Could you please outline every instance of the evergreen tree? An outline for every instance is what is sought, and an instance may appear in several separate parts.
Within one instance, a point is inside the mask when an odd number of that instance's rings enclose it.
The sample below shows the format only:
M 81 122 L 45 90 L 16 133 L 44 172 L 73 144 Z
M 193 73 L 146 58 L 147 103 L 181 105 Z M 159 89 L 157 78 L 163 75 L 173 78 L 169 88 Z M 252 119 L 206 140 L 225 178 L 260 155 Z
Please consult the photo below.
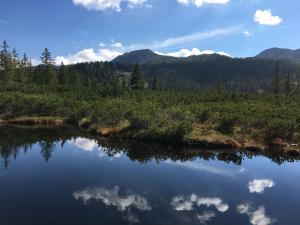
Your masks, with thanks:
M 42 54 L 40 59 L 41 59 L 40 71 L 41 73 L 41 83 L 43 84 L 52 85 L 50 86 L 57 84 L 57 77 L 54 68 L 54 62 L 52 58 L 51 57 L 51 53 L 47 50 L 49 49 L 45 48 Z
M 296 74 L 297 86 L 297 92 L 300 93 L 300 66 L 298 66 Z
M 275 71 L 272 82 L 271 87 L 272 92 L 275 94 L 276 94 L 280 93 L 281 89 L 281 83 L 280 68 L 278 62 L 275 67 Z
M 0 80 L 3 84 L 6 90 L 7 83 L 11 80 L 13 73 L 13 69 L 11 55 L 9 51 L 9 47 L 6 41 L 7 40 L 4 40 L 2 46 L 1 44 L 0 59 Z
M 144 88 L 144 81 L 140 65 L 138 64 L 136 64 L 134 70 L 133 75 L 132 73 L 131 84 L 131 88 L 134 89 L 139 90 L 143 90 Z
M 151 83 L 152 90 L 160 90 L 161 89 L 161 85 L 159 79 L 155 76 L 153 80 L 152 81 L 152 85 Z
M 71 69 L 69 72 L 70 76 L 70 78 L 69 82 L 71 86 L 77 87 L 81 85 L 81 82 L 80 75 L 75 69 Z
M 31 82 L 32 80 L 32 75 L 31 77 L 32 69 L 32 65 L 30 60 L 28 59 L 26 54 L 24 52 L 23 58 L 22 58 L 20 66 L 21 68 L 20 76 L 19 80 L 24 82 Z
M 68 78 L 67 71 L 66 67 L 63 62 L 62 62 L 58 72 L 58 81 L 60 85 L 67 85 L 68 83 Z
M 291 73 L 289 72 L 286 77 L 285 84 L 285 92 L 287 95 L 291 94 L 292 90 L 292 82 Z

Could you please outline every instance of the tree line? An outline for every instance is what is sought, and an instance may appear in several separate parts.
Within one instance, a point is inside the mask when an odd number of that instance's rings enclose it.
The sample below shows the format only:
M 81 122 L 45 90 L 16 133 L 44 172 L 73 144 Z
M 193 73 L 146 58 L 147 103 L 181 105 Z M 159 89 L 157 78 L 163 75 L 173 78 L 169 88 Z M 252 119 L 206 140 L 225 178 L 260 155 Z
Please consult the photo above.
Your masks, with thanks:
M 0 47 L 0 83 L 3 90 L 7 90 L 8 87 L 13 87 L 17 84 L 22 85 L 30 84 L 46 86 L 55 89 L 55 87 L 62 87 L 77 88 L 81 87 L 85 88 L 102 89 L 107 89 L 114 94 L 117 92 L 122 92 L 130 89 L 135 90 L 151 89 L 156 90 L 160 90 L 160 80 L 156 77 L 151 80 L 146 81 L 143 75 L 140 64 L 135 65 L 132 73 L 124 73 L 111 63 L 104 62 L 81 63 L 74 65 L 66 65 L 62 62 L 60 66 L 56 66 L 53 59 L 50 51 L 46 47 L 43 51 L 40 58 L 40 64 L 36 66 L 33 66 L 31 61 L 24 52 L 21 58 L 14 47 L 10 52 L 10 48 L 6 40 L 4 40 Z

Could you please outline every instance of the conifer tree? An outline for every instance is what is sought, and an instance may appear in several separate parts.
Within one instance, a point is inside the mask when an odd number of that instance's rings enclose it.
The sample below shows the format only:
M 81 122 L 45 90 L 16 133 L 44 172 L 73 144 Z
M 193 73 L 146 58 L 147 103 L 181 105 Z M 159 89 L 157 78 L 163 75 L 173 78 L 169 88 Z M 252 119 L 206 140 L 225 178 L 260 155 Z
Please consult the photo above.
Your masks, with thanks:
M 40 71 L 42 74 L 41 80 L 42 84 L 53 85 L 57 84 L 57 77 L 54 68 L 54 62 L 51 56 L 51 53 L 47 50 L 49 49 L 45 48 L 42 54 L 40 59 L 41 59 Z
M 6 40 L 4 40 L 1 46 L 0 57 L 0 80 L 6 88 L 7 84 L 11 79 L 13 74 L 13 69 L 12 65 L 11 54 L 9 51 L 9 47 Z
M 152 81 L 152 85 L 151 83 L 152 90 L 160 90 L 161 89 L 161 85 L 159 79 L 155 76 L 153 80 Z
M 143 90 L 144 88 L 144 79 L 142 73 L 141 68 L 139 64 L 136 64 L 134 70 L 133 75 L 132 73 L 131 84 L 131 88 L 134 89 L 139 90 Z
M 274 94 L 276 94 L 280 93 L 281 89 L 281 83 L 280 68 L 278 62 L 275 67 L 275 72 L 273 76 L 272 84 L 271 85 L 271 89 Z
M 68 83 L 68 78 L 67 71 L 66 67 L 63 62 L 62 62 L 58 72 L 58 81 L 60 85 L 67 85 Z
M 285 92 L 287 95 L 291 94 L 292 90 L 292 82 L 291 73 L 289 72 L 286 77 L 285 84 Z

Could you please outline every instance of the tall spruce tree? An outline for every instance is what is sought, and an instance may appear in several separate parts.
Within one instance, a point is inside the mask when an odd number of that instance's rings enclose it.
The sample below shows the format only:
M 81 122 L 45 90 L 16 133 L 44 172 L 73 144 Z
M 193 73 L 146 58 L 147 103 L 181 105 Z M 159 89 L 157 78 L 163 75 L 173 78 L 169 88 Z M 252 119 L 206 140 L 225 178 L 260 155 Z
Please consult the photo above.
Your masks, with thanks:
M 152 85 L 151 83 L 152 90 L 160 90 L 161 89 L 161 85 L 159 79 L 155 76 L 153 80 L 152 81 Z
M 281 89 L 281 83 L 280 68 L 278 62 L 275 66 L 275 73 L 274 71 L 273 79 L 271 85 L 271 91 L 275 94 L 276 94 L 280 93 Z
M 286 76 L 285 83 L 285 92 L 287 95 L 291 94 L 292 90 L 292 77 L 290 72 L 288 72 Z
M 51 55 L 50 51 L 46 48 L 45 48 L 41 56 L 41 63 L 40 67 L 42 75 L 41 83 L 49 85 L 53 85 L 57 84 L 57 76 L 54 69 L 54 62 L 51 56 Z
M 69 83 L 68 80 L 67 70 L 66 67 L 63 62 L 62 62 L 58 72 L 58 81 L 60 85 L 67 85 Z
M 4 40 L 1 46 L 0 57 L 0 80 L 2 84 L 3 84 L 5 89 L 8 83 L 12 78 L 13 74 L 13 67 L 12 63 L 11 54 L 9 51 L 9 47 L 6 40 Z
M 134 71 L 132 75 L 131 82 L 131 88 L 137 90 L 143 90 L 144 88 L 144 80 L 140 65 L 138 64 L 136 64 L 134 70 Z

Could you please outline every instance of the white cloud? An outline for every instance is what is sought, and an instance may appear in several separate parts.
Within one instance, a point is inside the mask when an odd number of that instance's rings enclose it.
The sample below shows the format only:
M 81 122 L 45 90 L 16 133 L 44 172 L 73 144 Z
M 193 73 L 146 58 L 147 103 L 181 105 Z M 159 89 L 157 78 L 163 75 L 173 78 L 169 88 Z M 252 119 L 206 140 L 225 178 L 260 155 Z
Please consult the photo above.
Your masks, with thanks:
M 172 47 L 181 45 L 185 45 L 191 43 L 198 42 L 202 40 L 204 40 L 223 37 L 240 31 L 241 25 L 236 25 L 238 26 L 233 26 L 217 29 L 210 31 L 193 33 L 188 35 L 178 37 L 174 37 L 159 41 L 149 44 L 137 44 L 129 46 L 128 47 L 129 50 L 136 49 L 140 49 L 147 48 L 154 49 L 154 50 L 168 47 Z
M 135 208 L 141 211 L 150 211 L 152 208 L 146 199 L 139 195 L 134 194 L 126 196 L 123 197 L 119 195 L 119 188 L 117 185 L 115 188 L 111 189 L 106 189 L 101 187 L 92 189 L 87 188 L 82 191 L 75 192 L 73 193 L 73 197 L 77 200 L 81 200 L 86 204 L 91 200 L 102 201 L 105 205 L 110 206 L 115 206 L 119 211 L 123 212 L 130 208 Z
M 229 54 L 225 52 L 216 52 L 212 50 L 207 50 L 201 51 L 197 48 L 194 48 L 190 50 L 188 49 L 182 49 L 178 51 L 174 52 L 166 53 L 155 52 L 161 55 L 164 55 L 176 57 L 187 57 L 191 56 L 204 55 L 217 54 L 226 56 L 231 57 L 230 54 Z
M 253 225 L 269 225 L 275 222 L 275 220 L 270 218 L 266 216 L 265 208 L 262 206 L 257 209 L 258 210 L 253 210 L 249 204 L 241 204 L 237 206 L 237 211 L 241 214 L 245 214 L 249 216 L 250 222 Z
M 55 59 L 55 63 L 59 66 L 62 62 L 66 65 L 79 63 L 84 62 L 106 61 L 109 61 L 122 54 L 124 53 L 117 50 L 107 49 L 99 49 L 96 51 L 92 48 L 89 49 L 85 49 L 78 52 L 73 55 L 63 56 L 57 56 Z
M 255 179 L 247 184 L 249 185 L 248 186 L 250 193 L 263 193 L 266 188 L 272 188 L 275 184 L 273 180 L 267 179 Z
M 226 4 L 231 1 L 229 0 L 177 0 L 178 3 L 185 5 L 193 4 L 194 5 L 197 7 L 200 7 L 204 5 L 205 4 Z
M 96 141 L 85 138 L 77 138 L 75 139 L 67 142 L 70 144 L 74 144 L 77 147 L 85 151 L 87 151 L 91 152 L 95 150 L 96 148 L 98 151 L 98 143 L 97 145 Z
M 214 206 L 219 212 L 226 212 L 229 208 L 230 207 L 219 198 L 213 197 L 214 198 L 204 197 L 198 197 L 197 195 L 193 194 L 186 198 L 183 196 L 175 196 L 172 200 L 171 204 L 176 211 L 189 211 L 193 210 L 193 206 L 196 205 L 200 207 L 201 205 L 208 207 Z
M 126 2 L 130 8 L 133 8 L 141 6 L 152 7 L 150 6 L 152 5 L 148 4 L 148 0 L 73 0 L 73 3 L 78 6 L 82 6 L 89 10 L 95 10 L 99 11 L 112 10 L 119 12 L 122 10 L 121 7 L 122 2 Z
M 269 9 L 265 10 L 257 10 L 253 18 L 255 22 L 259 23 L 261 25 L 275 26 L 280 24 L 281 22 L 282 24 L 282 18 L 281 18 L 278 16 L 274 16 L 272 15 L 272 11 Z
M 209 221 L 213 219 L 215 216 L 216 218 L 216 216 L 215 212 L 205 212 L 207 211 L 203 212 L 202 214 L 197 214 L 196 216 L 198 220 L 199 220 L 201 224 L 205 224 Z
M 253 36 L 252 35 L 252 33 L 248 31 L 246 31 L 242 33 L 247 37 Z
M 133 8 L 142 6 L 146 6 L 146 7 L 150 8 L 153 6 L 147 2 L 149 1 L 147 0 L 128 0 L 128 4 L 130 8 Z

